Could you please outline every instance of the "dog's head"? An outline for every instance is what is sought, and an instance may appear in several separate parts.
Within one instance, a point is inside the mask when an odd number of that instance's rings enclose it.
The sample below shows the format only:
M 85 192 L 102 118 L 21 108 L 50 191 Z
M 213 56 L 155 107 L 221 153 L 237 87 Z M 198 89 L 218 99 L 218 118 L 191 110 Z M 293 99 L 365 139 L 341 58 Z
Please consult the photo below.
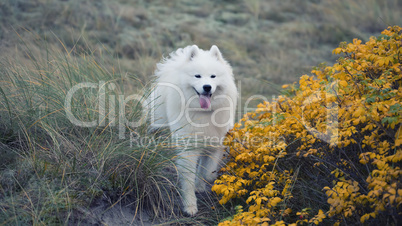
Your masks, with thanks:
M 219 94 L 225 94 L 226 84 L 231 81 L 233 77 L 231 68 L 223 58 L 222 55 L 217 46 L 213 45 L 209 51 L 204 51 L 200 49 L 195 45 L 192 45 L 187 53 L 186 72 L 186 76 L 183 80 L 187 87 L 193 91 L 193 95 L 191 96 L 198 95 L 199 105 L 202 109 L 210 109 L 213 102 L 213 97 Z

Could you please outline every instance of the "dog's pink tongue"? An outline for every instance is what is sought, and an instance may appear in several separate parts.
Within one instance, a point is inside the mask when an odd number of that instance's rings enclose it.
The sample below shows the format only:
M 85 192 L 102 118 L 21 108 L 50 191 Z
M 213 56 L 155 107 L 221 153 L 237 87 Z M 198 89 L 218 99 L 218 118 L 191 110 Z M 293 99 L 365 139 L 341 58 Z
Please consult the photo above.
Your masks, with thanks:
M 209 108 L 211 104 L 210 100 L 210 96 L 202 95 L 200 95 L 200 104 L 201 108 L 206 109 L 208 109 Z

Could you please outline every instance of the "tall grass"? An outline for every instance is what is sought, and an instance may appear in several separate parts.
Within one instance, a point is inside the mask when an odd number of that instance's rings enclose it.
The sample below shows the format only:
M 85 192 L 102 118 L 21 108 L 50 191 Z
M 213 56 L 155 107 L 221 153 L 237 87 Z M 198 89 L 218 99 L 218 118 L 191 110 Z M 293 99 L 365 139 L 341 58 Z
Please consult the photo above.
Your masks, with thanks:
M 1 87 L 0 109 L 2 140 L 1 156 L 12 156 L 0 165 L 0 222 L 22 224 L 28 223 L 39 224 L 64 223 L 82 220 L 90 210 L 89 206 L 96 200 L 101 199 L 109 200 L 111 206 L 117 203 L 132 203 L 134 216 L 141 217 L 142 209 L 147 209 L 152 216 L 167 217 L 177 214 L 174 210 L 177 194 L 174 177 L 175 173 L 172 159 L 176 156 L 172 149 L 162 147 L 158 141 L 145 146 L 132 140 L 138 136 L 154 136 L 146 133 L 146 124 L 136 128 L 124 128 L 123 133 L 118 125 L 122 112 L 118 100 L 119 95 L 127 96 L 133 93 L 132 87 L 140 87 L 135 77 L 121 72 L 108 62 L 108 58 L 90 50 L 77 52 L 64 49 L 58 50 L 40 40 L 34 45 L 43 47 L 36 50 L 22 40 L 20 46 L 28 60 L 15 58 L 6 58 L 1 61 Z M 82 83 L 93 84 L 97 88 L 82 88 L 72 95 L 71 111 L 76 119 L 86 122 L 94 121 L 96 126 L 82 127 L 73 124 L 66 114 L 66 96 L 72 87 Z M 139 100 L 127 102 L 124 113 L 128 121 L 139 120 L 143 111 Z M 102 95 L 99 89 L 102 85 L 107 87 Z M 101 111 L 103 98 L 105 103 L 103 115 Z M 169 174 L 166 169 L 171 169 Z
M 1 138 L 0 155 L 4 161 L 0 161 L 0 223 L 29 224 L 106 223 L 115 219 L 105 219 L 104 213 L 121 214 L 113 207 L 120 206 L 128 210 L 131 223 L 152 222 L 204 224 L 214 224 L 231 212 L 219 206 L 217 197 L 208 193 L 199 195 L 200 213 L 194 218 L 186 218 L 181 211 L 181 200 L 175 163 L 177 144 L 172 141 L 171 133 L 165 131 L 149 132 L 145 111 L 142 106 L 147 94 L 145 86 L 137 76 L 121 71 L 119 65 L 114 65 L 111 56 L 92 49 L 89 45 L 85 48 L 68 49 L 61 40 L 59 46 L 52 45 L 32 33 L 30 41 L 21 38 L 18 47 L 25 57 L 5 57 L 0 62 L 0 118 Z M 142 122 L 139 126 L 133 127 L 126 122 Z M 123 101 L 135 93 L 137 100 Z M 74 120 L 87 123 L 87 127 L 77 124 Z

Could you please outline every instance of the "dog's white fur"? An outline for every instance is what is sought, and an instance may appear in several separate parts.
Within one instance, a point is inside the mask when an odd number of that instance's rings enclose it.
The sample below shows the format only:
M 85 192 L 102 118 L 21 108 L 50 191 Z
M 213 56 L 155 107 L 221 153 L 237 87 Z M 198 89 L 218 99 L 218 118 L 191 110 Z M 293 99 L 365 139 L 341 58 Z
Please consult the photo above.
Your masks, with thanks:
M 224 151 L 222 145 L 222 141 L 229 129 L 233 127 L 238 94 L 231 67 L 223 57 L 219 49 L 214 44 L 209 51 L 205 51 L 194 45 L 183 48 L 171 53 L 168 58 L 163 59 L 157 66 L 155 73 L 156 78 L 152 92 L 148 100 L 151 108 L 151 127 L 159 127 L 168 126 L 174 136 L 190 141 L 178 148 L 178 157 L 176 163 L 179 175 L 184 211 L 191 216 L 195 215 L 198 211 L 195 191 L 206 191 L 206 181 L 212 181 L 216 179 Z

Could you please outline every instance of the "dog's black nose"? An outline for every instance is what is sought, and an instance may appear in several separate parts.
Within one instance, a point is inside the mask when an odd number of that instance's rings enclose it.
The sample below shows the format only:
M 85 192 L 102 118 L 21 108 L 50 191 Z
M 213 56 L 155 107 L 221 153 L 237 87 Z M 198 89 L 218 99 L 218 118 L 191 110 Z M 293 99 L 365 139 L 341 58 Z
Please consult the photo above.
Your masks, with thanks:
M 204 85 L 203 88 L 205 92 L 210 92 L 211 90 L 211 85 Z

